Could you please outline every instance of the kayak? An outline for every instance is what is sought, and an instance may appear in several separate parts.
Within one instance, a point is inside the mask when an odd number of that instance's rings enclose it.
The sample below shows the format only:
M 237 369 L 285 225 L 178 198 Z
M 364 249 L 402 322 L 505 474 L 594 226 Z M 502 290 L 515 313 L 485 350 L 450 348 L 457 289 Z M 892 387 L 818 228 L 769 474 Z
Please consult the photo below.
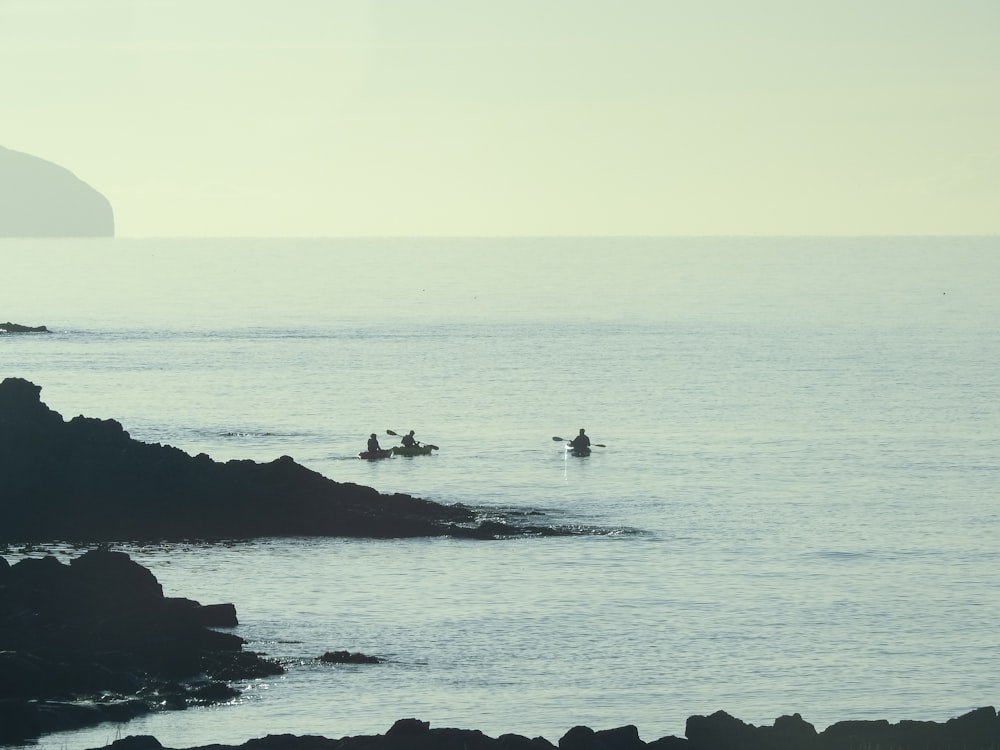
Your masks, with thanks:
M 357 457 L 367 460 L 375 460 L 387 458 L 391 458 L 393 455 L 393 449 L 382 449 L 374 452 L 364 451 L 359 453 Z
M 567 443 L 566 448 L 567 454 L 578 457 L 585 457 L 591 455 L 591 448 L 586 448 L 576 449 L 571 445 Z
M 430 455 L 435 446 L 425 445 L 418 446 L 395 446 L 391 449 L 394 455 L 407 456 Z

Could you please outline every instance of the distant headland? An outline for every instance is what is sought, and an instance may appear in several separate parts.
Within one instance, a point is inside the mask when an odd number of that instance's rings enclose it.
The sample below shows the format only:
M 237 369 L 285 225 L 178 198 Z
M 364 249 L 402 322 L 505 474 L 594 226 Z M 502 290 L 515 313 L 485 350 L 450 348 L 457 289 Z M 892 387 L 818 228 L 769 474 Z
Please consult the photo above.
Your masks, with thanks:
M 63 167 L 40 158 L 0 146 L 0 237 L 114 237 L 114 218 L 112 206 L 105 196 Z

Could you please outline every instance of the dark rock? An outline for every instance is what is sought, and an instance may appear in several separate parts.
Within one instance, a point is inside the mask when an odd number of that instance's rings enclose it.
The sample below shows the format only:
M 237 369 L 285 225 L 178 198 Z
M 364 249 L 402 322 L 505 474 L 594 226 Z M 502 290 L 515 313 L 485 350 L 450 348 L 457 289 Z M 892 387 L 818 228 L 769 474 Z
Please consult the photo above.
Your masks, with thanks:
M 428 731 L 426 738 L 419 741 L 420 746 L 427 750 L 494 750 L 496 741 L 488 737 L 479 730 L 471 730 L 455 728 L 435 728 Z
M 333 750 L 341 745 L 338 741 L 316 736 L 297 736 L 289 734 L 269 735 L 265 737 L 248 741 L 242 746 L 248 750 Z
M 91 606 L 118 606 L 124 601 L 130 608 L 146 608 L 160 605 L 165 601 L 162 587 L 151 571 L 131 560 L 127 553 L 102 548 L 91 551 L 70 561 L 69 567 L 76 584 L 83 592 Z
M 336 536 L 382 538 L 445 536 L 479 539 L 590 533 L 582 530 L 513 524 L 494 519 L 478 522 L 476 512 L 463 505 L 447 506 L 404 494 L 383 495 L 372 488 L 328 479 L 285 456 L 265 464 L 242 459 L 219 463 L 203 454 L 193 457 L 174 447 L 135 441 L 119 422 L 76 416 L 68 422 L 40 401 L 40 387 L 19 377 L 0 381 L 0 499 L 0 543 L 58 540 L 84 542 L 237 539 L 283 536 Z
M 852 721 L 837 722 L 820 733 L 818 747 L 822 750 L 837 750 L 851 748 L 899 748 L 903 750 L 952 750 L 959 747 L 965 750 L 983 750 L 1000 747 L 1000 723 L 994 706 L 980 708 L 942 723 L 906 720 L 893 724 L 884 720 Z
M 689 747 L 689 741 L 685 738 L 673 736 L 666 736 L 650 742 L 646 743 L 647 750 L 687 750 Z
M 447 506 L 404 494 L 383 495 L 372 488 L 328 479 L 284 456 L 264 465 L 244 459 L 218 463 L 203 454 L 193 457 L 174 447 L 134 441 L 119 422 L 76 416 L 68 422 L 40 401 L 40 387 L 18 377 L 0 381 L 0 499 L 0 543 L 58 540 L 84 542 L 238 539 L 283 536 L 332 536 L 386 538 L 445 536 L 489 540 L 520 536 L 547 536 L 592 533 L 581 529 L 512 524 L 495 518 L 479 522 L 475 512 L 462 504 Z
M 644 747 L 645 743 L 640 739 L 638 728 L 632 724 L 620 727 L 606 730 L 600 730 L 595 732 L 594 736 L 601 744 L 614 750 L 638 750 Z
M 688 718 L 685 732 L 691 750 L 719 750 L 725 748 L 756 748 L 754 741 L 754 727 L 720 710 L 708 716 L 695 715 Z
M 597 731 L 585 726 L 576 726 L 569 730 L 558 742 L 559 750 L 638 750 L 645 747 L 645 743 L 640 739 L 637 728 L 631 724 L 619 728 Z
M 498 750 L 554 750 L 555 746 L 545 738 L 539 737 L 530 739 L 524 736 L 511 733 L 500 735 L 497 739 Z
M 47 333 L 49 332 L 46 326 L 42 326 L 32 327 L 10 322 L 0 323 L 0 333 Z
M 188 698 L 191 702 L 204 705 L 229 701 L 239 697 L 240 691 L 222 682 L 213 682 L 193 688 L 187 694 Z
M 695 736 L 686 738 L 666 737 L 647 743 L 640 741 L 636 727 L 629 725 L 615 729 L 596 731 L 584 726 L 573 727 L 559 740 L 559 749 L 604 748 L 608 750 L 691 750 L 698 747 L 707 750 L 865 750 L 996 750 L 1000 743 L 996 711 L 991 707 L 985 707 L 946 722 L 906 721 L 891 725 L 885 721 L 849 721 L 836 724 L 819 734 L 797 714 L 780 717 L 773 726 L 754 727 L 720 711 L 708 716 L 689 717 L 688 727 L 694 730 Z M 384 735 L 359 736 L 331 739 L 317 736 L 273 735 L 249 741 L 239 746 L 211 745 L 191 750 L 320 750 L 555 750 L 546 738 L 529 739 L 517 734 L 504 734 L 495 740 L 476 730 L 431 728 L 428 722 L 410 718 L 398 720 Z M 109 746 L 121 750 L 157 750 L 158 745 L 120 746 L 120 741 Z
M 234 635 L 210 630 L 200 620 L 201 605 L 191 600 L 166 598 L 154 575 L 121 552 L 97 548 L 65 564 L 52 557 L 28 558 L 3 568 L 0 591 L 0 744 L 25 741 L 45 733 L 94 725 L 104 721 L 123 721 L 166 705 L 177 707 L 228 701 L 239 694 L 224 682 L 283 673 L 282 666 L 242 650 L 243 640 Z
M 336 746 L 338 750 L 499 750 L 497 741 L 488 737 L 478 730 L 469 730 L 449 728 L 431 729 L 429 723 L 412 718 L 397 720 L 384 736 L 361 736 L 344 738 L 338 741 Z
M 868 744 L 889 744 L 893 735 L 892 725 L 887 720 L 846 720 L 831 725 L 822 733 L 823 747 L 832 748 L 847 746 L 859 746 L 863 747 Z
M 772 726 L 757 727 L 747 724 L 723 711 L 719 711 L 709 716 L 693 716 L 688 718 L 686 731 L 687 741 L 686 747 L 692 750 L 707 750 L 718 748 L 739 747 L 748 750 L 805 750 L 817 747 L 818 736 L 814 727 L 803 720 L 799 714 L 779 717 Z M 662 746 L 671 746 L 665 742 Z
M 967 744 L 982 747 L 1000 745 L 1000 718 L 993 706 L 988 706 L 977 709 L 961 716 L 948 720 L 945 724 L 942 731 L 945 736 L 953 735 Z
M 266 464 L 244 461 L 216 462 L 205 456 L 194 458 L 176 448 L 133 440 L 118 421 L 76 417 L 68 422 L 40 401 L 40 387 L 20 378 L 6 378 L 0 385 L 0 543 L 55 539 L 92 542 L 134 540 L 246 538 L 269 536 L 362 536 L 384 538 L 451 535 L 455 524 L 474 522 L 474 513 L 463 506 L 446 506 L 403 494 L 383 495 L 371 488 L 331 480 L 298 464 L 286 456 Z
M 114 233 L 114 218 L 112 208 L 107 198 L 63 167 L 32 155 L 0 147 L 0 237 L 112 237 Z
M 802 748 L 815 746 L 818 735 L 814 726 L 803 720 L 800 714 L 796 713 L 790 716 L 784 715 L 776 719 L 770 731 L 765 730 L 769 738 L 769 744 L 777 750 L 795 750 Z
M 429 723 L 412 718 L 397 720 L 383 736 L 360 736 L 343 738 L 336 743 L 337 750 L 499 750 L 497 741 L 486 736 L 480 731 L 449 728 L 431 729 Z M 538 747 L 533 750 L 546 750 Z M 294 747 L 292 744 L 283 747 Z
M 984 707 L 942 724 L 928 721 L 902 721 L 894 725 L 884 720 L 838 722 L 819 733 L 798 714 L 780 717 L 772 726 L 755 727 L 720 711 L 708 716 L 693 716 L 688 719 L 686 732 L 689 750 L 717 750 L 721 748 L 741 748 L 745 750 L 872 750 L 879 747 L 900 750 L 947 750 L 952 747 L 967 750 L 984 750 L 1000 746 L 1000 722 L 993 707 Z
M 234 604 L 228 603 L 203 605 L 196 601 L 184 598 L 172 598 L 164 601 L 164 606 L 168 608 L 173 616 L 187 619 L 191 622 L 206 627 L 218 628 L 227 627 L 234 627 L 239 624 Z
M 21 700 L 0 699 L 0 743 L 14 743 L 26 739 L 40 736 L 42 729 L 34 714 L 35 707 Z M 4 671 L 4 682 L 8 679 Z
M 414 718 L 398 719 L 386 733 L 386 737 L 412 737 L 426 734 L 430 728 L 429 722 L 423 721 Z
M 381 663 L 380 659 L 376 657 L 354 652 L 343 651 L 325 652 L 319 659 L 321 662 L 328 663 L 351 664 L 374 664 Z
M 589 727 L 579 725 L 570 729 L 559 739 L 558 746 L 561 750 L 610 750 L 596 738 L 594 730 Z
M 194 612 L 200 624 L 207 627 L 235 627 L 239 624 L 235 606 L 231 603 L 219 603 L 221 604 L 201 605 Z
M 116 740 L 109 746 L 119 750 L 159 750 L 163 747 L 155 737 L 147 735 L 135 735 Z

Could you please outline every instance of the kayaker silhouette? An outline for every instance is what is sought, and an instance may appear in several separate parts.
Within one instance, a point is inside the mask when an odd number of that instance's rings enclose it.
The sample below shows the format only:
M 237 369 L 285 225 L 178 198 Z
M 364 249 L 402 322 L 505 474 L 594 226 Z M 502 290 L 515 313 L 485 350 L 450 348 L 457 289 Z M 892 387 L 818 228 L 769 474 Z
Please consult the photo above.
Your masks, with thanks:
M 407 448 L 413 448 L 417 443 L 414 436 L 414 431 L 412 430 L 407 434 L 401 437 L 401 441 L 402 445 Z
M 378 453 L 381 449 L 375 433 L 372 433 L 369 438 L 367 442 L 367 451 L 372 454 Z
M 589 437 L 585 433 L 584 428 L 581 428 L 578 435 L 572 440 L 569 443 L 575 451 L 589 451 L 591 444 Z

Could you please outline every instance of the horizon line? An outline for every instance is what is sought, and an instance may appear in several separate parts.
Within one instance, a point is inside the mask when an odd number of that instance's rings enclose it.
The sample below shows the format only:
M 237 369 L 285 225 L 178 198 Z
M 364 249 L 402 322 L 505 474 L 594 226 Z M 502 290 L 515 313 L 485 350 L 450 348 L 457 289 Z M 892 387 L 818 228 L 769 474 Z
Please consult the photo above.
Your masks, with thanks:
M 988 233 L 944 233 L 922 234 L 900 233 L 860 233 L 826 234 L 797 233 L 793 234 L 611 234 L 544 234 L 540 235 L 522 234 L 425 234 L 396 234 L 376 235 L 372 234 L 260 235 L 219 234 L 215 235 L 144 235 L 96 236 L 89 235 L 73 236 L 0 236 L 0 241 L 19 240 L 86 240 L 98 242 L 102 241 L 129 240 L 650 240 L 673 239 L 941 239 L 988 239 L 1000 236 L 1000 232 Z

